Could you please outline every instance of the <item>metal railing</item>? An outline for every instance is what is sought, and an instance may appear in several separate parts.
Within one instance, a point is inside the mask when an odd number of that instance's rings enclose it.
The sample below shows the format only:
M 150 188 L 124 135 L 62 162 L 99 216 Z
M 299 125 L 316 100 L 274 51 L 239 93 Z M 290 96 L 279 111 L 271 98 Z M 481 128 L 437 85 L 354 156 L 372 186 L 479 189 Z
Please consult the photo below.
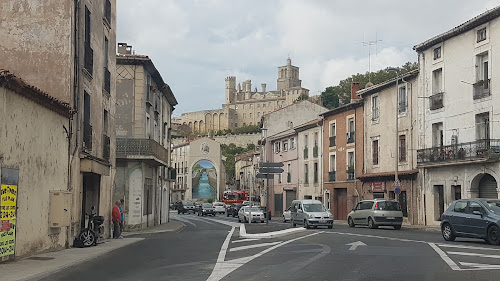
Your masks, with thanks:
M 313 157 L 318 157 L 318 147 L 316 144 L 313 148 Z
M 347 143 L 351 143 L 355 142 L 355 131 L 354 131 L 347 133 Z
M 438 94 L 431 95 L 429 98 L 430 105 L 430 109 L 433 110 L 438 109 L 444 107 L 443 98 L 444 97 L 443 93 L 436 93 Z
M 85 44 L 84 51 L 84 67 L 90 75 L 93 75 L 93 50 L 90 46 L 89 44 Z
M 90 150 L 92 150 L 92 126 L 88 123 L 84 122 L 83 125 L 83 141 L 84 147 Z
M 121 156 L 152 156 L 168 164 L 168 151 L 161 145 L 153 139 L 122 138 L 116 138 L 116 152 L 117 158 Z
M 469 159 L 482 159 L 487 158 L 492 159 L 496 159 L 500 157 L 500 139 L 484 139 L 471 142 L 463 143 L 417 150 L 417 164 L 447 162 L 454 162 Z
M 329 139 L 329 147 L 332 147 L 336 146 L 336 136 L 330 136 Z
M 487 80 L 482 80 L 477 82 L 473 84 L 473 98 L 474 100 L 490 96 L 490 90 L 489 83 L 490 85 L 490 81 L 489 79 Z
M 110 93 L 111 78 L 111 74 L 107 67 L 104 67 L 104 84 L 103 86 L 105 91 L 110 94 L 111 92 Z
M 336 171 L 330 171 L 328 174 L 328 176 L 329 182 L 333 182 L 336 181 Z
M 110 137 L 106 135 L 103 135 L 103 159 L 108 160 L 109 162 L 110 156 Z

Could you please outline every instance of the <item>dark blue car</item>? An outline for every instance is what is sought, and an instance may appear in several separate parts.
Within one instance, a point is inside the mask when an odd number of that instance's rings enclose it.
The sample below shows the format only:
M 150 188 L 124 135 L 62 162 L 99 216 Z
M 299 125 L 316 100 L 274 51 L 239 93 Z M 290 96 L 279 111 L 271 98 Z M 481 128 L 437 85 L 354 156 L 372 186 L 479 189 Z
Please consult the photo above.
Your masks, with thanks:
M 464 237 L 484 239 L 488 244 L 496 245 L 500 244 L 500 199 L 489 199 L 475 198 L 473 199 L 465 199 L 454 201 L 445 212 L 441 215 L 441 227 L 443 238 L 447 241 L 454 241 L 456 237 Z

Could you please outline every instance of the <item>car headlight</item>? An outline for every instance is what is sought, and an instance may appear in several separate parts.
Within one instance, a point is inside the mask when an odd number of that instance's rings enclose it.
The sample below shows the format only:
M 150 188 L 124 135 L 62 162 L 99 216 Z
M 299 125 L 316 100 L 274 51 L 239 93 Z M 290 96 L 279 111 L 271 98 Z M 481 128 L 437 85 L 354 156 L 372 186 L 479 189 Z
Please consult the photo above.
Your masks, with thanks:
M 313 214 L 309 214 L 309 218 L 314 218 L 314 215 Z

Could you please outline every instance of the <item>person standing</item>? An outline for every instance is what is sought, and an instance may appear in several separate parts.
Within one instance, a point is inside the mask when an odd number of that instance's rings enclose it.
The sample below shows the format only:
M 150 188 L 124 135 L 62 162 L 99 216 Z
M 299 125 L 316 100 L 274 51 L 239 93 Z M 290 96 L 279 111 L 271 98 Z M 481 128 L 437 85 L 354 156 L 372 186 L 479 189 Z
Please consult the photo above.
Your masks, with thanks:
M 113 232 L 113 238 L 119 238 L 121 237 L 120 226 L 121 217 L 120 208 L 120 201 L 116 201 L 112 211 Z
M 123 234 L 124 224 L 124 214 L 127 213 L 124 209 L 124 199 L 120 199 L 120 207 L 119 205 L 121 219 L 120 222 L 120 236 L 122 232 Z

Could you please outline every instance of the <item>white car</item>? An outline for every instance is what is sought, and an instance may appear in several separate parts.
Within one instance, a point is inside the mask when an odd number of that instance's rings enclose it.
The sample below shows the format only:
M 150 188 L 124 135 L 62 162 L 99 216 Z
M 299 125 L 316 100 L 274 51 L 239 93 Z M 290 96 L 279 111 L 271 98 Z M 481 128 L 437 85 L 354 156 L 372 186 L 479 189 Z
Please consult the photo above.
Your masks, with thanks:
M 263 223 L 265 219 L 264 213 L 262 211 L 260 207 L 253 207 L 245 206 L 241 208 L 240 209 L 238 213 L 238 221 L 241 222 L 241 221 L 248 222 L 259 221 Z
M 291 207 L 290 207 L 284 211 L 283 214 L 283 222 L 285 222 L 290 221 L 291 217 Z
M 226 208 L 225 203 L 221 202 L 215 202 L 214 201 L 213 206 L 215 210 L 215 213 L 218 213 L 225 214 L 226 210 Z

